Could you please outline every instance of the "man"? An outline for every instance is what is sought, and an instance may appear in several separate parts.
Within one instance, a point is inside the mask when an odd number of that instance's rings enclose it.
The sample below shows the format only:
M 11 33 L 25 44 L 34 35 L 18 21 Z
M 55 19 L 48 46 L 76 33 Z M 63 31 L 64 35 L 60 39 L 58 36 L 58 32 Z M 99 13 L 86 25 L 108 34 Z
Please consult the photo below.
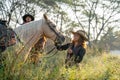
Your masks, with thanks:
M 46 41 L 46 39 L 47 38 L 44 37 L 40 38 L 38 42 L 35 44 L 31 50 L 31 55 L 32 63 L 37 64 L 39 61 L 39 56 L 38 58 L 39 53 L 37 52 L 43 51 L 44 46 Z M 25 14 L 22 18 L 23 18 L 23 24 L 33 21 L 34 21 L 34 17 L 33 16 L 29 14 Z
M 0 52 L 1 52 L 5 51 L 8 46 L 11 46 L 15 44 L 16 43 L 15 34 L 13 30 L 9 28 L 7 28 L 7 21 L 5 20 L 0 20 Z
M 0 39 L 0 44 L 1 42 L 0 47 L 0 52 L 1 52 L 5 51 L 6 47 L 6 46 L 1 43 L 2 41 L 2 39 Z M 0 20 L 0 27 L 3 28 L 1 27 L 6 27 L 6 22 L 8 21 L 4 20 Z M 0 34 L 2 34 L 1 30 L 2 32 L 2 30 L 1 28 Z M 2 37 L 2 36 L 1 35 L 1 37 Z
M 45 37 L 44 37 L 40 38 L 40 39 L 34 46 L 35 50 L 40 50 L 41 49 L 42 50 L 44 46 L 46 40 Z M 33 21 L 34 21 L 34 17 L 30 14 L 26 14 L 22 17 L 23 19 L 23 24 Z
M 5 51 L 7 47 L 14 45 L 16 42 L 15 35 L 14 31 L 10 28 L 7 27 L 7 21 L 5 20 L 0 20 L 0 69 L 4 67 L 5 64 L 3 62 L 6 58 L 7 57 L 3 56 L 3 52 Z
M 23 20 L 23 24 L 33 21 L 34 21 L 34 17 L 33 16 L 29 14 L 25 14 L 22 18 Z

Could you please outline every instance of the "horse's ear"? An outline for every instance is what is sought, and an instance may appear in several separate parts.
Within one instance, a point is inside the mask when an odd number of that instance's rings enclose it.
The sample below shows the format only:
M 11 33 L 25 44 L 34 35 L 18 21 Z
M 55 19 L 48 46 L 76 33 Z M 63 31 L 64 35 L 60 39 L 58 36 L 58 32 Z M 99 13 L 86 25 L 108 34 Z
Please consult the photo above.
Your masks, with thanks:
M 45 19 L 47 22 L 48 18 L 46 14 L 43 14 L 44 19 Z

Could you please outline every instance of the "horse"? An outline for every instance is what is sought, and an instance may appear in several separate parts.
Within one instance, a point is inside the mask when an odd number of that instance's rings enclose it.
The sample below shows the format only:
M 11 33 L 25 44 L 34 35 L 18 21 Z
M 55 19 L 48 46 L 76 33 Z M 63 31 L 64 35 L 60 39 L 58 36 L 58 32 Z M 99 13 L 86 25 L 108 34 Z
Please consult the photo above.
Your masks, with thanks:
M 23 25 L 20 26 L 14 29 L 14 30 L 17 35 L 21 40 L 21 41 L 25 47 L 26 48 L 24 48 L 17 53 L 18 56 L 18 54 L 22 55 L 19 57 L 21 57 L 20 59 L 24 62 L 27 60 L 28 56 L 30 53 L 31 48 L 36 44 L 41 37 L 45 36 L 47 38 L 51 39 L 54 43 L 60 45 L 58 44 L 62 44 L 65 40 L 64 36 L 56 29 L 57 26 L 49 19 L 48 18 L 46 15 L 47 14 L 44 14 L 42 19 L 41 19 L 37 21 L 32 21 Z

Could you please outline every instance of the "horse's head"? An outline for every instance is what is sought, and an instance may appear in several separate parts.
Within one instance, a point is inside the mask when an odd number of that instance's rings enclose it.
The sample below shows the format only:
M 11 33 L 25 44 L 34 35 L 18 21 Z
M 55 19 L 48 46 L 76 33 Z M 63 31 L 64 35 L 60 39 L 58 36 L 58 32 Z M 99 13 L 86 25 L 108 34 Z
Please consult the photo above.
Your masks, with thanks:
M 57 26 L 51 21 L 49 20 L 45 14 L 43 15 L 44 17 L 44 22 L 45 22 L 43 27 L 43 31 L 44 35 L 45 36 L 53 40 L 55 43 L 55 44 L 59 45 L 57 44 L 62 44 L 65 40 L 64 36 L 56 29 Z

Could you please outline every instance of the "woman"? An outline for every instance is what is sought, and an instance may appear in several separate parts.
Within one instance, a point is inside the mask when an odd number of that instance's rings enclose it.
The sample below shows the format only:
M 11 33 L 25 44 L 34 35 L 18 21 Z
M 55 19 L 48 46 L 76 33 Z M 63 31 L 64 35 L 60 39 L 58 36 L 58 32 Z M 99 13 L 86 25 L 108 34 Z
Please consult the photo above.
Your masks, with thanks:
M 80 30 L 76 32 L 72 32 L 73 34 L 73 38 L 72 43 L 69 43 L 65 45 L 61 46 L 57 46 L 57 49 L 60 50 L 64 50 L 68 49 L 67 54 L 67 56 L 65 62 L 67 65 L 67 66 L 71 66 L 75 64 L 79 64 L 82 60 L 86 52 L 86 48 L 85 50 L 86 46 L 85 42 L 89 40 L 87 39 L 85 31 L 81 30 Z

